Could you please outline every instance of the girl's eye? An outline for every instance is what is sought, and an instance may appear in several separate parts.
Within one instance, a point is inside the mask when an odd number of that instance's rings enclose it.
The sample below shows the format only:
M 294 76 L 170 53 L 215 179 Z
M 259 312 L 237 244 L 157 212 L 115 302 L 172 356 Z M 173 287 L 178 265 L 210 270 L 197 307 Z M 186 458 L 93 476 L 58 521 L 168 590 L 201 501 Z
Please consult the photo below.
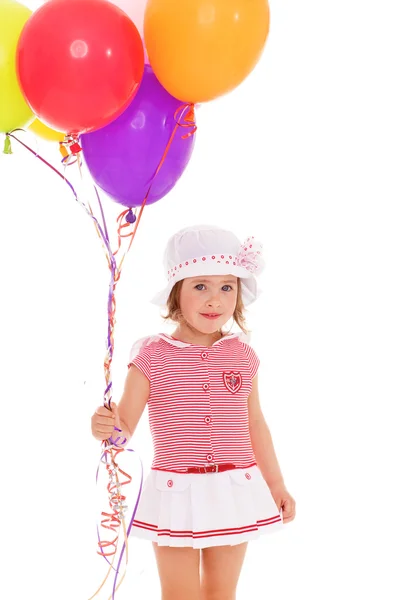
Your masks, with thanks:
M 231 285 L 227 284 L 221 287 L 224 292 L 228 292 L 232 290 L 233 289 Z M 200 291 L 204 291 L 202 290 L 205 289 L 205 285 L 203 284 L 197 284 L 194 288 Z

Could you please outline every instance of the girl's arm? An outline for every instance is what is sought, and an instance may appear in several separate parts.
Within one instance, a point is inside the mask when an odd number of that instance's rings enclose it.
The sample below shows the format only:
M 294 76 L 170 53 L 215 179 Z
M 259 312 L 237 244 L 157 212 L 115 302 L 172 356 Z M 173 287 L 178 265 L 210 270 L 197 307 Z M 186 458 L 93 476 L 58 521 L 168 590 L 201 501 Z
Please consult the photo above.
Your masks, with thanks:
M 283 476 L 280 469 L 274 448 L 270 431 L 266 422 L 260 405 L 258 387 L 258 376 L 255 376 L 252 385 L 252 391 L 248 399 L 248 408 L 250 435 L 253 449 L 258 466 L 266 482 L 269 487 L 279 484 L 284 485 Z
M 135 430 L 146 405 L 150 394 L 150 385 L 149 381 L 139 368 L 132 364 L 129 369 L 125 382 L 124 390 L 120 401 L 117 408 L 117 412 L 120 424 L 119 428 L 122 429 L 122 433 L 115 431 L 113 436 L 115 440 L 118 437 L 126 437 L 127 443 L 132 436 Z

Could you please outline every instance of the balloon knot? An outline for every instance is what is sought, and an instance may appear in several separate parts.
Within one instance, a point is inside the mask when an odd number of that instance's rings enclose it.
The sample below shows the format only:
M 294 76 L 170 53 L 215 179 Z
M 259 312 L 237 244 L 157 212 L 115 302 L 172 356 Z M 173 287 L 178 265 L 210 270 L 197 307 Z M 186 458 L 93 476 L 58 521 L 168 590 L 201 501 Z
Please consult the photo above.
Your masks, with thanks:
M 12 152 L 11 141 L 8 134 L 6 132 L 6 137 L 5 139 L 3 153 L 6 154 L 12 154 Z
M 80 160 L 80 153 L 82 149 L 78 141 L 78 136 L 74 134 L 67 134 L 62 142 L 60 142 L 60 152 L 63 158 L 62 161 L 64 164 L 69 165 L 74 164 L 75 162 Z
M 65 147 L 63 142 L 59 142 L 59 149 L 62 156 L 64 160 L 65 159 L 69 156 L 69 154 L 67 148 Z
M 136 219 L 136 215 L 132 212 L 132 209 L 130 209 L 127 213 L 125 217 L 126 221 L 131 224 L 135 223 Z
M 190 105 L 188 110 L 185 116 L 185 122 L 187 122 L 193 124 L 195 120 L 194 107 L 193 103 L 192 105 Z
M 175 119 L 177 123 L 180 127 L 185 128 L 189 130 L 186 134 L 182 135 L 182 139 L 186 139 L 192 136 L 196 133 L 197 129 L 195 118 L 195 112 L 193 103 L 182 104 L 176 111 L 175 114 Z
M 81 150 L 81 148 L 78 142 L 76 141 L 71 144 L 69 150 L 70 148 L 70 153 L 74 155 L 78 154 Z

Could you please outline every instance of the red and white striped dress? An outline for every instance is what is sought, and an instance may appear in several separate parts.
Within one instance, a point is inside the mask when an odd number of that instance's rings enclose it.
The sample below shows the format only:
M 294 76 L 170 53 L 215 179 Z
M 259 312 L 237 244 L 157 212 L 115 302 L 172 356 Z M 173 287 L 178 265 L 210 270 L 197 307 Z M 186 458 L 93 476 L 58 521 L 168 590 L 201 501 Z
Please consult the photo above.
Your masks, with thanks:
M 136 365 L 150 381 L 150 394 L 148 402 L 149 419 L 154 448 L 152 470 L 145 483 L 131 532 L 134 536 L 144 537 L 163 545 L 202 547 L 240 543 L 258 536 L 260 532 L 275 530 L 283 525 L 281 515 L 257 466 L 251 443 L 248 418 L 248 399 L 260 361 L 243 334 L 234 333 L 225 336 L 210 347 L 188 344 L 162 334 L 139 340 L 132 348 L 129 365 Z M 232 463 L 237 469 L 217 473 L 187 474 L 187 468 Z

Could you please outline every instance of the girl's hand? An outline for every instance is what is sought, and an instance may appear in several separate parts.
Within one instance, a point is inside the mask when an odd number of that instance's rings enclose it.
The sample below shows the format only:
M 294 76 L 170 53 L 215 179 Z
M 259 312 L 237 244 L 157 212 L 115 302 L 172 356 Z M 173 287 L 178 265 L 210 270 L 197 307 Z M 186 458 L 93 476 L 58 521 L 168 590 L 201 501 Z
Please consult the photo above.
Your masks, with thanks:
M 288 491 L 283 483 L 278 483 L 269 486 L 272 495 L 277 506 L 279 510 L 283 509 L 282 510 L 283 523 L 287 523 L 295 519 L 296 511 L 296 505 L 295 501 Z
M 112 412 L 104 406 L 101 406 L 97 408 L 91 419 L 91 427 L 93 436 L 100 441 L 107 440 L 112 436 L 114 440 L 121 435 L 118 431 L 115 431 L 114 427 L 121 429 L 119 416 L 118 413 L 118 408 L 115 403 L 111 403 Z

